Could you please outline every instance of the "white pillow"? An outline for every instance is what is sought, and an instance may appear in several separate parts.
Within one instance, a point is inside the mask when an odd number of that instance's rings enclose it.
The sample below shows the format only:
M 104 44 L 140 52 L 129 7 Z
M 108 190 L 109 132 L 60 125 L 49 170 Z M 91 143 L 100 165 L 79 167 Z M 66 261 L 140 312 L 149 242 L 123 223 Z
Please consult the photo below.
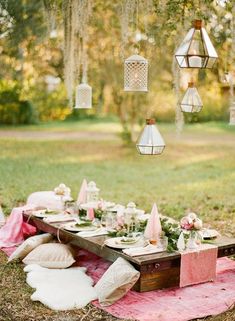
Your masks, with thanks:
M 42 234 L 30 237 L 27 239 L 19 246 L 17 248 L 11 255 L 8 259 L 8 262 L 12 262 L 10 261 L 17 259 L 22 259 L 34 249 L 38 246 L 44 243 L 50 242 L 53 238 L 53 237 L 51 234 L 47 233 L 43 234 Z
M 99 302 L 102 306 L 106 306 L 110 305 L 114 303 L 125 295 L 133 286 L 139 278 L 140 274 L 130 263 L 123 258 L 119 257 L 109 268 L 103 275 L 100 279 L 95 286 L 95 290 L 96 290 Z
M 55 269 L 66 268 L 70 266 L 75 262 L 74 257 L 73 257 L 71 248 L 68 245 L 56 243 L 46 243 L 48 244 L 44 244 L 40 245 L 32 251 L 25 257 L 23 261 L 26 265 L 31 264 L 37 264 L 43 267 Z

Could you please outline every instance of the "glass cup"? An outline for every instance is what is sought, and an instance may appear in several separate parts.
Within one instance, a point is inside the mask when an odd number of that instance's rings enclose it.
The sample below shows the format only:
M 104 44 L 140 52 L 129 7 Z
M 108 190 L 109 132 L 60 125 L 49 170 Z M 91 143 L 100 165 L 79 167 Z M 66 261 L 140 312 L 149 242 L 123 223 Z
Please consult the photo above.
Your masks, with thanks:
M 162 248 L 163 250 L 167 250 L 168 244 L 168 237 L 164 236 L 161 236 L 159 239 L 158 246 Z

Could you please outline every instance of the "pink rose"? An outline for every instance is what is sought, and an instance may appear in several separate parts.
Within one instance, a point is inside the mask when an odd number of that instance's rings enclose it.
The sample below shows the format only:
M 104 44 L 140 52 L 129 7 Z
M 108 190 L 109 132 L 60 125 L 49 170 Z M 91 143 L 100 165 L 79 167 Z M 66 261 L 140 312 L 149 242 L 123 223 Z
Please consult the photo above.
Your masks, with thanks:
M 189 230 L 191 230 L 192 229 L 194 225 L 192 220 L 188 217 L 183 217 L 181 220 L 180 224 L 182 229 Z

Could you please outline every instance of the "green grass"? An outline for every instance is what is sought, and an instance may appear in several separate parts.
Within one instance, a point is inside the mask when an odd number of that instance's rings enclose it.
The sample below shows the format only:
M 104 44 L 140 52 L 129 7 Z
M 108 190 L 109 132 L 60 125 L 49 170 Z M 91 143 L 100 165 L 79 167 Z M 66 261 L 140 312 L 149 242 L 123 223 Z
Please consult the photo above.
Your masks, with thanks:
M 186 125 L 181 137 L 177 137 L 173 124 L 160 124 L 160 128 L 165 138 L 167 146 L 162 156 L 147 157 L 138 155 L 134 146 L 124 147 L 117 135 L 120 131 L 120 127 L 118 123 L 86 121 L 57 123 L 30 127 L 21 127 L 23 131 L 28 131 L 27 139 L 0 138 L 0 171 L 1 175 L 0 186 L 0 192 L 1 202 L 8 212 L 12 206 L 25 201 L 28 195 L 32 192 L 42 190 L 51 190 L 61 182 L 71 187 L 74 198 L 76 198 L 82 179 L 95 180 L 101 189 L 101 196 L 105 199 L 125 204 L 132 200 L 147 211 L 151 209 L 152 203 L 156 201 L 162 213 L 179 218 L 189 209 L 197 212 L 205 222 L 224 230 L 228 233 L 234 232 L 235 194 L 235 128 L 222 123 Z M 34 140 L 30 138 L 30 130 L 36 131 L 55 132 L 64 132 L 65 136 L 61 139 L 49 140 L 45 138 Z M 86 133 L 86 137 L 68 139 L 69 132 Z M 113 139 L 105 139 L 105 133 L 113 135 Z M 98 133 L 104 133 L 102 139 L 98 138 Z

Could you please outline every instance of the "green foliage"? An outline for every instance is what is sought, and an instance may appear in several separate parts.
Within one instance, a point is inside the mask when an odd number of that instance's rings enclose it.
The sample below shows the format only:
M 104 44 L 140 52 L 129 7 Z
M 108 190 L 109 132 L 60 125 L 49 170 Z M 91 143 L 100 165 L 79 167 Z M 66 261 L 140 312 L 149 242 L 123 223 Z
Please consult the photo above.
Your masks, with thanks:
M 38 119 L 37 114 L 34 107 L 30 101 L 26 100 L 20 100 L 20 91 L 16 83 L 10 84 L 7 82 L 1 82 L 0 87 L 0 124 L 9 124 L 13 125 L 20 124 L 32 124 L 36 123 Z
M 169 252 L 173 252 L 177 250 L 177 242 L 181 232 L 181 229 L 180 229 L 178 224 L 171 223 L 166 219 L 161 219 L 161 223 L 163 232 L 166 237 L 168 238 L 168 244 L 167 251 Z
M 36 107 L 38 112 L 38 116 L 41 121 L 58 120 L 64 120 L 71 113 L 71 109 L 68 107 L 64 85 L 60 84 L 56 89 L 52 91 L 48 91 L 47 87 L 43 83 L 39 83 L 34 87 L 30 91 L 30 95 L 31 99 Z
M 220 76 L 224 73 L 224 69 L 233 69 L 234 63 L 231 52 L 231 34 L 232 24 L 231 19 L 232 1 L 227 1 L 224 9 L 213 0 L 198 1 L 188 0 L 154 1 L 155 12 L 146 17 L 144 12 L 139 11 L 139 29 L 144 36 L 139 42 L 140 54 L 146 57 L 149 61 L 149 90 L 148 94 L 129 93 L 123 92 L 123 60 L 133 53 L 133 49 L 136 44 L 134 38 L 135 31 L 132 27 L 128 32 L 128 42 L 122 53 L 120 34 L 120 20 L 121 2 L 95 0 L 93 14 L 88 30 L 88 51 L 89 61 L 88 80 L 93 89 L 93 109 L 89 111 L 71 111 L 67 106 L 66 92 L 61 84 L 54 92 L 47 92 L 44 79 L 46 75 L 53 75 L 63 79 L 62 27 L 62 0 L 57 1 L 58 7 L 56 20 L 58 35 L 57 39 L 48 39 L 47 31 L 47 25 L 43 8 L 43 1 L 29 0 L 0 0 L 0 4 L 7 10 L 7 16 L 0 13 L 3 22 L 0 28 L 1 35 L 0 42 L 0 62 L 1 66 L 0 77 L 17 81 L 21 99 L 32 101 L 39 114 L 39 119 L 44 121 L 60 119 L 79 120 L 86 118 L 92 118 L 97 115 L 115 115 L 119 117 L 123 129 L 122 138 L 124 142 L 128 144 L 135 139 L 133 132 L 136 125 L 143 121 L 146 117 L 153 116 L 159 121 L 173 122 L 175 117 L 176 98 L 172 89 L 172 62 L 175 49 L 191 25 L 192 20 L 196 18 L 203 18 L 207 29 L 219 56 L 219 63 L 211 70 L 202 71 L 194 75 L 205 107 L 200 114 L 186 117 L 187 122 L 196 122 L 227 119 L 228 97 L 221 92 L 219 86 Z M 50 4 L 49 0 L 44 2 Z

